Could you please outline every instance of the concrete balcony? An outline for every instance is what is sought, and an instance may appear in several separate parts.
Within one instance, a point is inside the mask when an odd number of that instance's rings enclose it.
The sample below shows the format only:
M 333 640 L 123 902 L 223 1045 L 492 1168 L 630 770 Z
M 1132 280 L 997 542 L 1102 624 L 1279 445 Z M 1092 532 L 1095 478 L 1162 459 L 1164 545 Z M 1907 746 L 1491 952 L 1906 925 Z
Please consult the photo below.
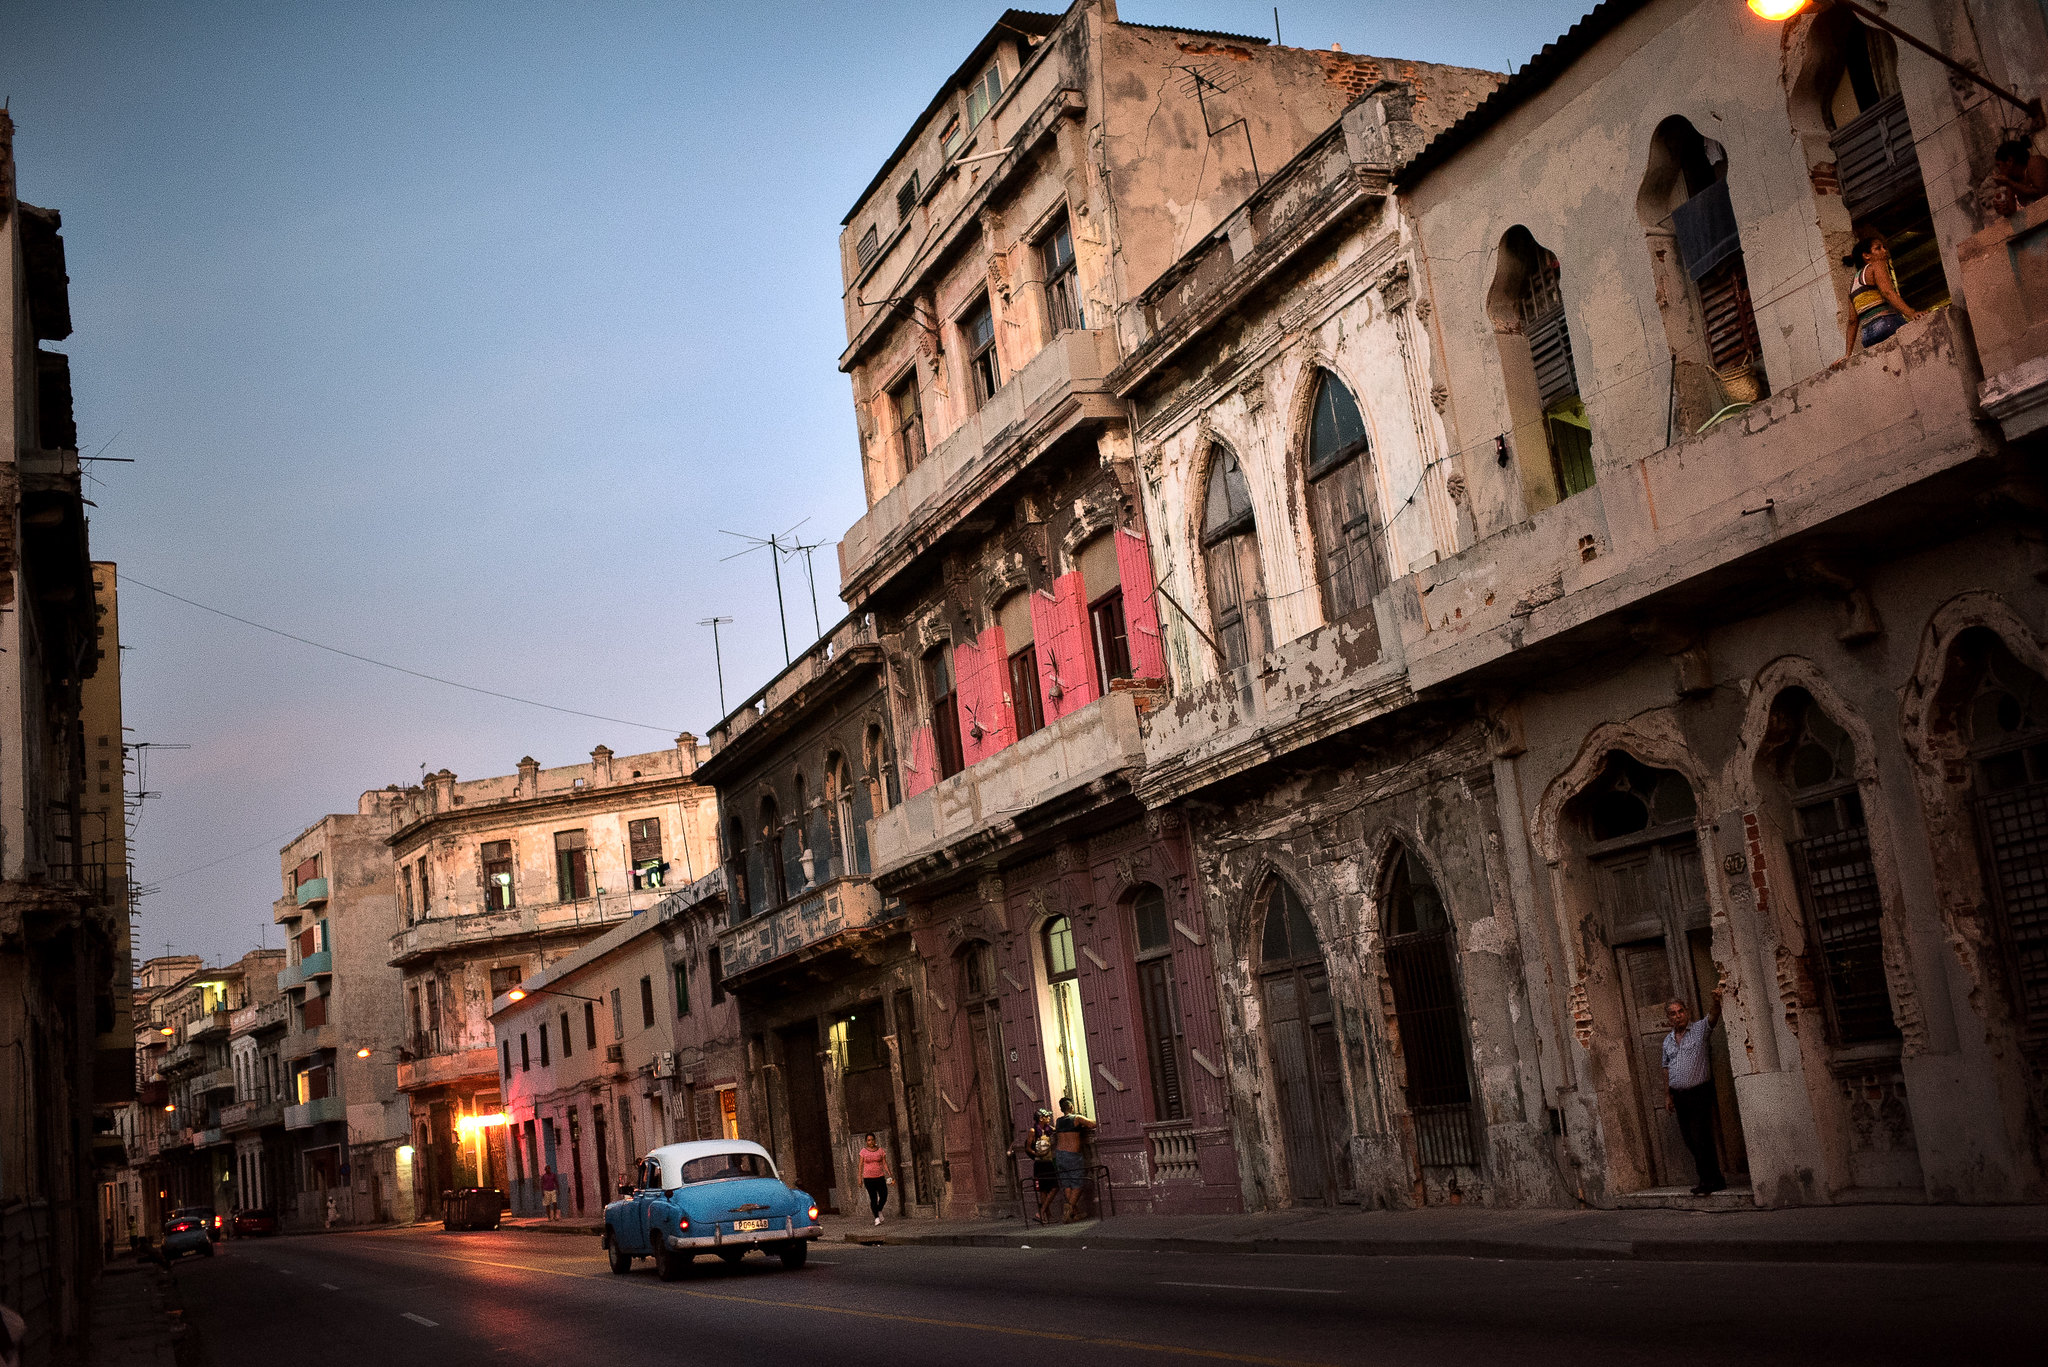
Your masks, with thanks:
M 228 1029 L 232 1036 L 255 1034 L 281 1028 L 287 1023 L 287 1014 L 290 1003 L 284 999 L 280 998 L 257 1006 L 245 1007 L 233 1013 Z
M 279 991 L 288 991 L 303 986 L 309 979 L 332 975 L 332 959 L 330 950 L 322 950 L 307 956 L 278 973 Z
M 549 904 L 420 921 L 390 937 L 391 965 L 400 966 L 440 953 L 522 936 L 574 933 L 618 924 L 661 899 L 662 889 L 605 896 L 601 906 L 596 900 Z
M 404 1092 L 422 1091 L 466 1081 L 490 1082 L 497 1075 L 498 1055 L 492 1047 L 481 1048 L 436 1054 L 400 1063 L 397 1068 L 396 1090 Z
M 720 963 L 727 982 L 744 984 L 899 929 L 904 910 L 900 903 L 884 897 L 865 876 L 835 879 L 769 912 L 719 934 Z
M 340 1096 L 330 1096 L 283 1108 L 283 1124 L 288 1131 L 311 1128 L 319 1124 L 342 1121 L 345 1116 L 345 1108 Z
M 295 1061 L 318 1053 L 338 1050 L 342 1042 L 339 1027 L 331 1022 L 312 1029 L 295 1030 L 289 1033 L 281 1050 L 281 1055 L 288 1061 Z
M 236 1084 L 234 1069 L 230 1066 L 215 1069 L 197 1078 L 192 1086 L 196 1093 L 232 1092 Z
M 329 894 L 329 886 L 327 878 L 313 878 L 297 886 L 294 899 L 298 907 L 303 908 L 325 904 Z
M 1148 808 L 1160 806 L 1278 759 L 1412 701 L 1399 651 L 1382 651 L 1380 641 L 1393 638 L 1395 616 L 1389 593 L 1382 593 L 1371 607 L 1280 646 L 1242 668 L 1178 692 L 1144 719 L 1146 769 L 1133 786 Z
M 172 1047 L 165 1053 L 159 1065 L 159 1071 L 164 1078 L 175 1079 L 191 1075 L 201 1069 L 205 1061 L 205 1052 L 202 1045 L 186 1041 Z
M 223 1107 L 220 1114 L 221 1128 L 227 1134 L 243 1133 L 282 1124 L 284 1106 L 279 1100 L 266 1102 L 246 1101 Z
M 920 860 L 940 858 L 970 841 L 977 852 L 1002 847 L 1016 834 L 1018 818 L 1119 771 L 1141 769 L 1145 751 L 1134 699 L 1129 693 L 1115 692 L 1086 706 L 876 817 L 871 836 L 877 881 Z
M 1071 331 L 1058 336 L 1018 371 L 986 404 L 929 452 L 924 460 L 883 496 L 847 532 L 839 547 L 843 596 L 853 602 L 947 532 L 1055 438 L 1085 419 L 1121 419 L 1124 411 L 1103 380 L 1116 361 L 1114 337 L 1105 331 Z
M 2048 199 L 2041 199 L 1964 240 L 1958 247 L 1962 289 L 1985 378 L 1978 389 L 1980 401 L 2010 440 L 2048 428 Z
M 223 1130 L 217 1126 L 191 1131 L 190 1146 L 195 1149 L 204 1149 L 224 1142 Z
M 219 1010 L 202 1015 L 187 1023 L 183 1030 L 183 1037 L 187 1040 L 197 1040 L 210 1036 L 224 1036 L 229 1032 L 230 1011 Z
M 1416 693 L 1442 684 L 1554 671 L 1604 632 L 1621 639 L 1625 610 L 1656 637 L 1684 638 L 1689 622 L 1727 598 L 1783 586 L 1788 571 L 1849 592 L 1854 582 L 1833 565 L 1816 532 L 1834 546 L 1874 536 L 1908 541 L 1951 519 L 1973 517 L 1972 475 L 1941 479 L 1991 452 L 1976 422 L 1974 387 L 1959 349 L 1952 312 L 1944 310 L 1908 324 L 1892 339 L 1799 381 L 1705 432 L 1623 464 L 1602 464 L 1598 484 L 1395 584 L 1385 600 L 1397 607 L 1398 645 Z

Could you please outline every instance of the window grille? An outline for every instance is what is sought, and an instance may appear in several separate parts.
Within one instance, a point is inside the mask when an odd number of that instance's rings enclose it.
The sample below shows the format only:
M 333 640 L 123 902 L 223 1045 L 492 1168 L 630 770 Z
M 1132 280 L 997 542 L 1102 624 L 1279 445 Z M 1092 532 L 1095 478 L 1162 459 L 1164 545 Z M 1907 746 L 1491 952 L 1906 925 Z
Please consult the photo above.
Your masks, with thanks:
M 1395 1009 L 1395 1020 L 1406 1076 L 1406 1097 L 1414 1126 L 1419 1160 L 1426 1167 L 1477 1166 L 1479 1158 L 1474 1126 L 1459 993 L 1454 968 L 1455 936 L 1436 887 L 1413 854 L 1404 850 L 1392 865 L 1387 892 L 1387 936 L 1384 960 Z
M 920 177 L 918 171 L 913 171 L 908 179 L 899 187 L 896 197 L 896 205 L 899 219 L 907 220 L 915 208 L 920 192 Z
M 1792 841 L 1789 846 L 1812 927 L 1831 1024 L 1839 1043 L 1852 1044 L 1897 1037 L 1883 966 L 1880 926 L 1882 912 L 1866 829 L 1860 823 L 1845 830 Z

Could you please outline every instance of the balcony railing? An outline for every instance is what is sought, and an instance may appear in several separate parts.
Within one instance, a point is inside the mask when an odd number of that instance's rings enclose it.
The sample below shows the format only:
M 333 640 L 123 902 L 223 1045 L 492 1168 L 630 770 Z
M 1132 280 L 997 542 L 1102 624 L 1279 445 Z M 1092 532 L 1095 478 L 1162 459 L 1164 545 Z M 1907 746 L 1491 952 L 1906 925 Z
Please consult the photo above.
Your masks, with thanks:
M 183 1033 L 186 1040 L 195 1040 L 209 1035 L 227 1033 L 231 1013 L 225 1010 L 216 1010 L 202 1015 L 187 1023 Z
M 233 1134 L 280 1124 L 284 1107 L 281 1101 L 274 1099 L 266 1102 L 246 1101 L 223 1107 L 220 1113 L 221 1130 Z
M 279 991 L 288 991 L 304 985 L 310 979 L 332 975 L 332 958 L 330 950 L 320 950 L 303 958 L 280 972 L 278 976 Z
M 199 1077 L 194 1084 L 194 1092 L 205 1093 L 221 1091 L 233 1091 L 236 1081 L 233 1066 L 228 1066 L 215 1069 Z
M 328 900 L 329 890 L 328 880 L 324 877 L 310 879 L 298 885 L 295 894 L 295 903 L 302 908 L 322 904 Z
M 1024 812 L 1120 770 L 1142 768 L 1145 754 L 1133 695 L 1115 691 L 909 799 L 876 818 L 871 833 L 877 879 L 918 859 L 938 854 L 969 835 L 986 832 Z
M 498 1055 L 491 1046 L 472 1049 L 432 1054 L 398 1064 L 396 1086 L 400 1092 L 419 1091 L 467 1080 L 487 1080 L 497 1075 Z
M 1108 331 L 1077 331 L 1060 334 L 1017 372 L 982 407 L 935 448 L 848 530 L 840 545 L 842 585 L 851 594 L 887 573 L 896 552 L 927 543 L 942 529 L 977 505 L 1014 463 L 1031 455 L 1052 424 L 1062 425 L 1081 415 L 1068 402 L 1080 395 L 1109 395 L 1103 378 L 1115 364 L 1115 343 Z
M 1386 600 L 1398 606 L 1399 644 L 1415 691 L 1522 669 L 1552 671 L 1569 647 L 1563 638 L 1581 625 L 1646 603 L 1671 582 L 1671 566 L 1686 566 L 1690 584 L 1705 589 L 1737 563 L 1860 512 L 1890 495 L 1988 454 L 1988 440 L 1979 429 L 1951 310 L 1909 322 L 1894 338 L 1782 389 L 1728 420 L 1626 464 L 1603 466 L 1598 484 L 1399 582 Z M 1665 430 L 1662 413 L 1632 414 L 1615 407 L 1610 442 Z
M 305 1129 L 324 1123 L 336 1122 L 344 1119 L 346 1112 L 341 1098 L 336 1095 L 284 1107 L 283 1122 L 287 1130 Z
M 781 966 L 812 959 L 902 916 L 904 909 L 896 900 L 885 898 L 864 876 L 833 880 L 771 911 L 722 932 L 719 937 L 720 964 L 727 981 L 759 975 Z
M 545 935 L 616 924 L 653 905 L 666 893 L 665 888 L 608 894 L 601 900 L 553 903 L 458 916 L 428 918 L 400 931 L 390 939 L 391 964 L 399 966 L 434 953 L 525 935 Z

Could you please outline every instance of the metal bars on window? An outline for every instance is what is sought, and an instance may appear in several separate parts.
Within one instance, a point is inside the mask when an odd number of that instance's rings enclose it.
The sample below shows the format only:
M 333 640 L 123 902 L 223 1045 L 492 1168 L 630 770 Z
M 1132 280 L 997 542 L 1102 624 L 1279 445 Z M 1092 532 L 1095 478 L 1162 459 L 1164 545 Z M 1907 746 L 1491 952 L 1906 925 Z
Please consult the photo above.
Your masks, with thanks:
M 1453 939 L 1445 930 L 1390 938 L 1385 954 L 1386 969 L 1393 992 L 1397 1025 L 1407 1078 L 1406 1092 L 1421 1163 L 1427 1167 L 1478 1166 L 1458 991 L 1451 963 Z
M 1804 896 L 1828 1014 L 1838 1042 L 1846 1045 L 1896 1037 L 1883 963 L 1880 925 L 1882 911 L 1866 828 L 1859 826 L 1789 842 L 1789 848 Z
M 2033 1031 L 2048 1027 L 2048 783 L 2033 783 L 1986 795 L 1977 803 L 1985 845 L 1990 857 L 1992 891 L 2004 923 L 2016 999 Z

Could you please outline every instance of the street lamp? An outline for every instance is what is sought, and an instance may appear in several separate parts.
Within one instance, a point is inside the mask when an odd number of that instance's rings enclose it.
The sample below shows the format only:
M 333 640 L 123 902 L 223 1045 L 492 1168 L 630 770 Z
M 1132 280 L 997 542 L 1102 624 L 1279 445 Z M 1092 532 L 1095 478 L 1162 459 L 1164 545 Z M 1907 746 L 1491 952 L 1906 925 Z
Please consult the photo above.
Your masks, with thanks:
M 600 999 L 583 996 L 552 988 L 536 987 L 530 990 L 522 987 L 515 987 L 505 994 L 508 1000 L 514 1002 L 522 1001 L 532 993 L 536 993 L 559 996 L 595 1004 L 602 1004 Z
M 1811 8 L 1821 9 L 1833 4 L 1849 11 L 1865 23 L 1880 29 L 1941 63 L 1952 72 L 1970 81 L 2028 114 L 2037 128 L 2043 125 L 2043 112 L 2040 100 L 2028 101 L 1996 84 L 1974 70 L 1949 56 L 1854 0 L 1746 0 L 1748 8 L 1759 17 L 1770 22 L 1784 22 Z

